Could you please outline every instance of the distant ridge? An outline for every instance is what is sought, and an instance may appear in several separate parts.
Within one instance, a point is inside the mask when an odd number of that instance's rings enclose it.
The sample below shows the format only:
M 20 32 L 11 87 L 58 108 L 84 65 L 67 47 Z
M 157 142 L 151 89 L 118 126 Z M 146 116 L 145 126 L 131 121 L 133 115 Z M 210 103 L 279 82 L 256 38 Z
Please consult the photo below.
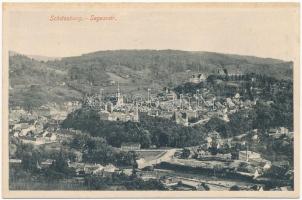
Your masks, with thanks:
M 28 57 L 39 61 L 44 61 L 44 62 L 57 60 L 61 60 L 63 58 L 59 57 L 51 57 L 36 55 L 27 55 Z
M 25 56 L 32 59 L 39 61 L 44 61 L 44 62 L 57 60 L 61 60 L 63 58 L 59 57 L 51 57 L 39 55 L 34 55 L 22 54 L 15 51 L 9 51 L 9 56 L 13 56 L 18 55 Z
M 117 50 L 102 50 L 93 52 L 85 53 L 84 53 L 79 56 L 86 56 L 100 53 L 119 52 L 133 52 L 137 51 L 137 52 L 141 51 L 150 52 L 150 53 L 154 52 L 179 53 L 188 53 L 198 55 L 205 55 L 209 54 L 216 55 L 220 55 L 235 57 L 240 58 L 259 59 L 263 60 L 263 61 L 279 63 L 284 62 L 291 62 L 289 61 L 288 61 L 280 59 L 268 57 L 262 57 L 250 55 L 246 55 L 229 53 L 225 53 L 206 51 L 189 51 L 183 50 L 163 49 L 119 49 Z M 67 57 L 64 58 L 73 57 L 80 57 L 78 56 L 69 56 Z

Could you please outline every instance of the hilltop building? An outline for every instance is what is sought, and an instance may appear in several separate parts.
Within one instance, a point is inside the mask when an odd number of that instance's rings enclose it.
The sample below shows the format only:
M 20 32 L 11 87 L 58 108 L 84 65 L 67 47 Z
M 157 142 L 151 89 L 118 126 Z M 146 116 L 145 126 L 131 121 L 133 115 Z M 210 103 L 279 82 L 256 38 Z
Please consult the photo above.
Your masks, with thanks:
M 115 110 L 112 105 L 113 104 L 109 103 L 109 106 L 105 106 L 106 108 L 106 110 L 101 110 L 99 113 L 100 118 L 101 120 L 118 121 L 122 121 L 124 122 L 129 121 L 138 122 L 139 120 L 139 118 L 138 109 L 136 108 L 131 111 L 125 110 Z
M 192 83 L 197 83 L 195 84 L 205 81 L 207 77 L 203 74 L 201 73 L 197 74 L 194 74 L 190 77 L 189 81 Z
M 221 75 L 227 75 L 227 71 L 225 69 L 221 68 L 217 69 L 215 72 L 215 74 L 223 76 Z
M 139 120 L 138 107 L 130 104 L 125 104 L 124 101 L 123 97 L 120 92 L 119 83 L 118 85 L 117 92 L 114 101 L 110 101 L 106 103 L 105 102 L 101 102 L 102 106 L 100 106 L 100 109 L 99 114 L 100 120 L 117 121 L 122 121 L 124 122 L 129 121 L 138 122 Z

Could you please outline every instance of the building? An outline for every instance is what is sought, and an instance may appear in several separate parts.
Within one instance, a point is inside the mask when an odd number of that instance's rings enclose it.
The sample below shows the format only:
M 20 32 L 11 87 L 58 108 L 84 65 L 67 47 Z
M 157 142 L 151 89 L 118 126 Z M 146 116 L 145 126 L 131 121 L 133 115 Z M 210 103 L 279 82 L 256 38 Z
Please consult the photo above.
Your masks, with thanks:
M 37 162 L 37 168 L 39 169 L 43 169 L 48 168 L 56 161 L 52 159 L 46 159 L 46 160 L 39 162 L 41 163 Z
M 112 164 L 109 164 L 105 166 L 103 170 L 103 175 L 104 177 L 108 176 L 112 176 L 111 175 L 119 170 L 120 169 L 116 167 Z
M 189 120 L 192 119 L 196 119 L 198 117 L 197 112 L 198 111 L 194 110 L 190 109 L 192 110 L 186 110 L 186 114 L 187 114 Z
M 22 119 L 26 118 L 26 116 L 30 115 L 30 113 L 25 111 L 24 109 L 18 108 L 16 109 L 10 109 L 9 114 L 9 122 L 10 124 L 14 124 L 19 123 L 22 118 L 24 118 Z
M 55 133 L 46 131 L 41 135 L 43 136 L 40 136 L 33 138 L 33 144 L 38 145 L 49 143 L 53 143 L 57 141 L 57 135 Z
M 140 150 L 141 146 L 139 143 L 123 143 L 121 146 L 121 150 L 126 151 L 131 151 Z
M 138 173 L 137 171 L 137 175 L 142 179 L 145 180 L 154 179 L 158 179 L 159 177 L 156 171 L 139 171 Z
M 278 130 L 279 133 L 281 134 L 285 134 L 285 135 L 289 133 L 289 130 L 287 128 L 283 127 L 279 127 Z
M 91 165 L 87 164 L 85 164 L 84 169 L 84 173 L 87 174 L 93 174 L 97 175 L 102 174 L 102 172 L 104 168 L 102 165 L 98 164 Z
M 250 165 L 245 165 L 247 166 L 239 167 L 238 167 L 236 172 L 241 175 L 255 179 L 262 175 L 261 170 L 256 167 L 254 167 Z
M 218 149 L 221 148 L 222 144 L 223 146 L 223 141 L 222 141 L 219 133 L 215 131 L 213 131 L 207 134 L 209 136 L 206 138 L 207 142 L 207 148 L 211 148 L 214 147 Z
M 102 176 L 103 174 L 104 168 L 105 167 L 99 164 L 82 163 L 80 162 L 68 162 L 68 167 L 73 168 L 76 172 L 77 175 L 83 175 L 87 174 L 100 175 Z
M 106 103 L 101 103 L 104 105 L 104 109 L 102 108 L 98 110 L 100 110 L 99 112 L 100 120 L 117 121 L 121 121 L 125 122 L 129 121 L 138 122 L 139 120 L 138 107 L 133 105 L 134 104 L 126 104 L 124 103 L 124 99 L 120 92 L 119 83 L 116 95 L 113 100 L 110 101 Z
M 173 120 L 178 124 L 185 126 L 188 126 L 189 125 L 188 120 L 188 116 L 186 112 L 176 111 L 174 111 L 174 113 L 172 117 L 172 121 Z
M 214 131 L 210 132 L 206 135 L 209 135 L 207 136 L 213 139 L 220 139 L 221 137 L 220 138 L 220 133 L 217 132 L 217 131 Z
M 192 83 L 196 83 L 196 84 L 206 80 L 207 77 L 203 74 L 201 73 L 197 74 L 193 74 L 190 78 L 189 81 Z
M 104 110 L 99 112 L 99 115 L 101 120 L 116 121 L 121 121 L 125 122 L 130 121 L 137 122 L 139 121 L 139 117 L 138 110 L 136 109 L 133 110 L 135 111 L 126 112 L 128 111 L 113 111 L 110 109 L 106 110 Z
M 119 84 L 118 82 L 118 87 L 116 95 L 116 100 L 115 105 L 118 106 L 123 106 L 124 105 L 124 101 L 123 97 L 120 92 Z
M 56 141 L 57 137 L 56 134 L 51 132 L 45 131 L 43 134 L 43 138 L 45 138 L 45 141 L 48 142 L 52 142 Z
M 164 93 L 166 100 L 171 101 L 169 100 L 173 100 L 173 101 L 177 99 L 177 94 L 173 91 L 168 88 L 165 88 L 165 95 Z
M 240 151 L 239 154 L 239 160 L 246 161 L 247 161 L 255 159 L 260 159 L 261 157 L 262 156 L 258 153 L 250 151 Z
M 23 136 L 23 137 L 27 136 L 31 137 L 35 135 L 37 133 L 38 133 L 36 129 L 35 125 L 32 125 L 29 127 L 21 130 L 18 135 L 21 137 Z M 42 129 L 41 133 L 43 131 Z
M 12 166 L 16 167 L 21 165 L 22 161 L 21 159 L 14 159 L 10 158 L 9 161 L 9 166 L 12 167 Z
M 158 117 L 159 115 L 159 109 L 150 109 L 147 114 L 150 116 L 154 117 Z
M 27 129 L 31 127 L 31 125 L 27 123 L 18 123 L 20 124 L 15 124 L 12 129 L 14 131 L 20 131 L 24 129 Z
M 234 108 L 235 106 L 234 102 L 230 99 L 232 98 L 227 98 L 226 101 L 227 106 L 230 108 Z
M 99 176 L 102 176 L 104 171 L 104 167 L 102 165 L 98 164 L 97 164 L 95 168 L 93 169 L 92 174 Z
M 274 138 L 278 138 L 282 136 L 283 135 L 287 135 L 289 134 L 289 130 L 287 128 L 283 127 L 278 127 L 280 128 L 273 128 L 269 129 L 268 133 L 269 135 L 270 136 Z
M 175 101 L 177 98 L 177 94 L 172 90 L 166 87 L 164 87 L 163 90 L 163 92 L 157 94 L 157 99 L 160 101 Z M 154 102 L 158 105 L 160 103 L 158 102 Z M 148 94 L 148 98 L 150 97 Z
M 161 179 L 161 182 L 164 186 L 169 187 L 178 185 L 179 181 L 179 179 L 172 177 L 165 177 Z
M 227 75 L 227 71 L 226 70 L 222 68 L 218 68 L 215 72 L 216 75 L 221 75 L 219 76 Z

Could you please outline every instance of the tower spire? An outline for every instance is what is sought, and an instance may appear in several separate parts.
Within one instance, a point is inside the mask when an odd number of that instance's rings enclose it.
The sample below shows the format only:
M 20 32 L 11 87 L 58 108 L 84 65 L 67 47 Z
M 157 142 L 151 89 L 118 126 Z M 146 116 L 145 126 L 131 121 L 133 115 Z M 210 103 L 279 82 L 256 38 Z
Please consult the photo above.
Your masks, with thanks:
M 120 97 L 120 90 L 119 83 L 118 81 L 117 90 L 117 95 L 115 96 Z
M 118 84 L 117 92 L 116 96 L 117 102 L 117 106 L 119 106 L 123 105 L 124 102 L 123 97 L 124 96 L 121 96 L 120 92 L 119 81 Z

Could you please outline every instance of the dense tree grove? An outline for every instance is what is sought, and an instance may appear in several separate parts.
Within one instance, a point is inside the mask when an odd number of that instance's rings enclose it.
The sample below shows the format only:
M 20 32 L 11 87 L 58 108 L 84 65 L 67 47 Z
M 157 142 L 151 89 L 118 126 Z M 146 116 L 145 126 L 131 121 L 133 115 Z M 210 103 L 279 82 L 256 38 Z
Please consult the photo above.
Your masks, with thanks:
M 119 122 L 103 121 L 99 119 L 98 114 L 93 111 L 79 110 L 69 115 L 62 125 L 65 128 L 73 128 L 89 132 L 92 136 L 96 136 L 105 138 L 109 144 L 115 147 L 119 147 L 124 142 L 136 142 L 141 144 L 143 148 L 147 148 L 153 145 L 160 147 L 183 147 L 196 145 L 200 144 L 204 141 L 205 129 L 198 127 L 199 128 L 185 127 L 181 126 L 170 120 L 166 119 L 150 117 L 144 114 L 140 114 L 140 123 L 128 122 Z
M 60 179 L 65 178 L 72 177 L 76 174 L 74 170 L 73 169 L 68 167 L 68 158 L 66 155 L 65 156 L 61 150 L 55 159 L 50 166 L 50 167 L 42 171 L 43 175 L 49 180 Z
M 110 163 L 114 164 L 118 166 L 132 166 L 134 165 L 137 158 L 137 156 L 135 152 L 125 152 L 119 151 L 113 148 L 111 147 L 113 146 L 108 145 L 106 140 L 100 137 L 94 137 L 87 134 L 78 134 L 73 137 L 73 138 L 69 146 L 83 153 L 83 160 L 84 162 L 93 163 L 99 163 L 103 165 L 110 164 Z
M 258 102 L 253 109 L 245 110 L 240 111 L 230 115 L 230 121 L 226 122 L 218 118 L 213 118 L 208 121 L 205 126 L 207 130 L 212 131 L 214 130 L 218 132 L 224 137 L 229 137 L 238 135 L 243 134 L 250 131 L 254 129 L 258 129 L 265 133 L 269 128 L 273 128 L 282 126 L 287 127 L 291 130 L 293 130 L 293 113 L 287 110 L 282 113 L 279 111 L 284 109 L 283 105 L 277 104 L 268 105 L 262 102 Z

